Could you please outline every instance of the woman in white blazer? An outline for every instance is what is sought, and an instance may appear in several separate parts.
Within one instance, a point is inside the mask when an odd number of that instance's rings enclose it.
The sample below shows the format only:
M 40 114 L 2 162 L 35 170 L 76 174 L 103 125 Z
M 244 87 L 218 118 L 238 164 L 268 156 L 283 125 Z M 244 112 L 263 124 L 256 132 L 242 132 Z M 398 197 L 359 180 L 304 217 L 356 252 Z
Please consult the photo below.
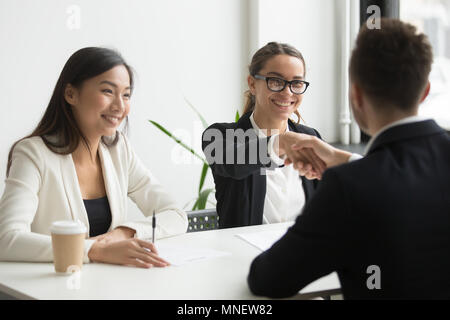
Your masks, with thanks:
M 89 229 L 85 244 L 84 263 L 94 261 L 143 267 L 164 266 L 169 264 L 159 257 L 153 244 L 144 240 L 152 235 L 151 215 L 156 211 L 156 237 L 161 238 L 184 233 L 187 229 L 187 214 L 180 210 L 156 179 L 141 163 L 124 135 L 117 128 L 127 116 L 130 110 L 130 99 L 133 87 L 133 74 L 131 69 L 117 52 L 103 48 L 90 47 L 79 50 L 70 57 L 63 69 L 43 118 L 31 135 L 16 142 L 9 153 L 4 193 L 0 201 L 0 261 L 23 261 L 44 262 L 53 260 L 50 232 L 52 222 L 58 220 L 80 220 Z M 127 221 L 127 200 L 130 196 L 146 217 L 143 221 Z

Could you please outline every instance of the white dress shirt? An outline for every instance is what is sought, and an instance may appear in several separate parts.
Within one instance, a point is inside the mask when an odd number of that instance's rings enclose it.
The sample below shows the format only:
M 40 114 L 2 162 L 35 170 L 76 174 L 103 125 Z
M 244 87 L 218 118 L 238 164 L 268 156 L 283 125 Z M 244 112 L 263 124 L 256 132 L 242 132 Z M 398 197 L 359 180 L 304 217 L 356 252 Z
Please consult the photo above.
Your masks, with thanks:
M 82 197 L 72 155 L 60 155 L 53 152 L 45 145 L 41 137 L 32 137 L 21 141 L 14 148 L 9 176 L 5 181 L 5 188 L 0 203 L 0 261 L 22 261 L 45 262 L 53 261 L 50 228 L 52 222 L 59 220 L 79 220 L 87 226 L 85 245 L 84 262 L 89 262 L 88 252 L 94 241 L 86 238 L 89 233 L 89 221 Z M 135 238 L 152 238 L 152 212 L 156 210 L 156 238 L 162 238 L 186 232 L 188 223 L 186 213 L 180 209 L 158 181 L 142 164 L 124 136 L 120 134 L 117 144 L 113 146 L 99 145 L 99 153 L 112 219 L 110 231 L 122 225 L 136 230 Z M 135 202 L 146 218 L 139 221 L 129 221 L 127 216 L 128 196 Z
M 305 195 L 301 179 L 298 172 L 294 169 L 292 165 L 288 165 L 281 168 L 276 168 L 273 170 L 266 170 L 266 194 L 264 203 L 263 222 L 264 224 L 285 222 L 290 221 L 294 221 L 301 211 L 305 203 Z M 269 148 L 269 154 L 272 160 L 279 165 L 283 164 L 284 160 L 278 157 L 273 150 L 273 143 L 274 139 L 270 139 Z M 252 125 L 259 137 L 264 138 L 268 136 L 259 128 L 255 122 L 252 113 L 250 120 Z M 289 130 L 288 125 L 286 130 Z
M 369 141 L 365 149 L 364 154 L 367 155 L 368 151 L 369 151 L 373 143 L 382 133 L 391 128 L 400 125 L 410 123 L 418 122 L 423 121 L 431 119 L 430 118 L 422 116 L 416 115 L 414 116 L 407 117 L 391 123 L 385 126 L 378 131 Z M 348 161 L 349 162 L 355 161 L 363 158 L 363 156 L 355 153 L 353 153 L 350 157 Z

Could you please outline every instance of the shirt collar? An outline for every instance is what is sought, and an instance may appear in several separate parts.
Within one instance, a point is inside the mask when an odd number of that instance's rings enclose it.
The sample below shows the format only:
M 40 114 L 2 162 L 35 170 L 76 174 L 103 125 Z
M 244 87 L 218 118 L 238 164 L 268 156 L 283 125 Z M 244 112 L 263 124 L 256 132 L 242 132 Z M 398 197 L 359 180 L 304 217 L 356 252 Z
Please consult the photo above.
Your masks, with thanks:
M 382 128 L 371 138 L 366 147 L 365 150 L 364 154 L 368 155 L 367 154 L 371 147 L 374 141 L 384 132 L 393 127 L 405 124 L 424 121 L 430 119 L 429 117 L 419 116 L 421 115 L 416 115 L 414 116 L 407 117 L 391 123 L 387 125 Z
M 265 138 L 267 137 L 266 132 L 267 134 L 267 130 L 265 129 L 260 129 L 257 125 L 254 119 L 254 114 L 253 112 L 250 116 L 250 121 L 254 129 L 257 133 L 260 138 Z M 290 131 L 289 128 L 289 124 L 287 124 L 285 132 Z

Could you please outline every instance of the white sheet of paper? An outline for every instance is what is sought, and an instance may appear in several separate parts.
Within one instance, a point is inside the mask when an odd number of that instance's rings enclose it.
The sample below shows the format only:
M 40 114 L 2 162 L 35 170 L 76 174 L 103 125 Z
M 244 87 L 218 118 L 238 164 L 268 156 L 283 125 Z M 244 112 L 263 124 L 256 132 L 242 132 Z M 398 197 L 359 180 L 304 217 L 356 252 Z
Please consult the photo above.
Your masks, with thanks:
M 236 234 L 236 236 L 247 242 L 262 251 L 266 251 L 268 249 L 285 234 L 287 230 L 282 229 L 280 230 L 275 230 L 263 231 L 252 233 L 240 234 Z
M 173 245 L 161 243 L 157 243 L 156 247 L 160 256 L 174 266 L 180 266 L 185 264 L 213 258 L 231 255 L 231 253 L 227 252 L 204 248 L 183 246 L 177 245 Z

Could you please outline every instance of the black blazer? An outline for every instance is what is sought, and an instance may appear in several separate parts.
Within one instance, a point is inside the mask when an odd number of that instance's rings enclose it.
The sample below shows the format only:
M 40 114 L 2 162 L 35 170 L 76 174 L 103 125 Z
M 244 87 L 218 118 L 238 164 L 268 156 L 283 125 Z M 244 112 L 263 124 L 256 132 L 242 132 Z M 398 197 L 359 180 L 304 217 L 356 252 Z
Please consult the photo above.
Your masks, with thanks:
M 259 156 L 259 151 L 256 164 L 250 164 L 248 154 L 252 139 L 250 138 L 243 141 L 237 141 L 237 139 L 226 139 L 226 130 L 231 129 L 233 131 L 237 129 L 241 129 L 245 131 L 253 128 L 250 121 L 251 112 L 243 115 L 237 123 L 217 123 L 212 125 L 203 133 L 202 142 L 202 148 L 206 155 L 212 171 L 216 189 L 217 211 L 220 219 L 219 224 L 220 228 L 236 227 L 262 224 L 263 218 L 264 203 L 266 191 L 266 177 L 261 170 L 279 167 L 273 163 L 264 163 Z M 227 147 L 229 153 L 232 148 L 235 155 L 240 150 L 244 150 L 247 156 L 245 164 L 226 164 L 225 157 Z M 316 136 L 320 137 L 319 133 L 315 130 L 306 126 L 295 124 L 289 120 L 289 129 L 292 131 Z M 222 164 L 215 162 L 208 158 L 209 149 L 215 142 L 222 151 L 223 159 Z M 317 185 L 317 180 L 311 181 L 299 176 L 302 180 L 302 184 L 304 189 L 306 200 L 311 197 Z M 205 133 L 212 130 L 220 133 L 222 137 L 209 138 Z M 270 138 L 260 139 L 255 135 L 254 139 L 267 147 L 268 142 Z
M 333 271 L 337 271 L 345 299 L 404 299 L 427 298 L 450 299 L 450 139 L 447 133 L 432 120 L 396 126 L 385 131 L 375 140 L 368 153 L 363 159 L 327 170 L 315 195 L 306 205 L 303 212 L 284 237 L 253 261 L 248 278 L 249 287 L 255 294 L 273 297 L 284 297 L 293 295 L 311 282 Z M 377 283 L 377 274 L 381 289 L 368 289 Z M 380 272 L 375 271 L 370 266 L 378 266 Z

